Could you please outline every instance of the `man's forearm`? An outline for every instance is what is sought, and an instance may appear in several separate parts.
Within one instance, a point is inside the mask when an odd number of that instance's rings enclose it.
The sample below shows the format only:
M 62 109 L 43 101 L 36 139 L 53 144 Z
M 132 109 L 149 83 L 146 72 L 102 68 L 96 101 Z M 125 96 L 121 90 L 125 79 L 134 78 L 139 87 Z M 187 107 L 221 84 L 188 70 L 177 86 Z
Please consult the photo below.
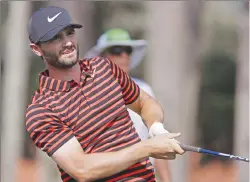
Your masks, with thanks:
M 154 165 L 156 170 L 157 178 L 160 180 L 158 181 L 166 182 L 170 182 L 171 180 L 170 173 L 168 165 L 168 161 L 166 160 L 159 159 L 155 159 L 154 161 Z
M 142 89 L 140 89 L 140 95 L 138 99 L 133 103 L 129 105 L 128 104 L 128 108 L 140 115 L 144 122 L 147 127 L 150 128 L 151 125 L 156 122 L 163 122 L 164 116 L 164 114 L 163 109 L 159 103 Z
M 161 106 L 156 100 L 151 97 L 149 97 L 142 103 L 142 107 L 141 112 L 140 114 L 144 122 L 148 128 L 155 122 L 163 122 L 164 116 L 163 108 Z
M 83 169 L 81 175 L 78 179 L 80 182 L 91 181 L 107 177 L 113 175 L 122 171 L 126 169 L 132 165 L 149 156 L 150 154 L 150 148 L 147 144 L 146 142 L 141 142 L 122 150 L 115 152 L 100 153 L 86 154 L 79 160 L 76 162 L 81 165 L 77 167 L 79 167 Z

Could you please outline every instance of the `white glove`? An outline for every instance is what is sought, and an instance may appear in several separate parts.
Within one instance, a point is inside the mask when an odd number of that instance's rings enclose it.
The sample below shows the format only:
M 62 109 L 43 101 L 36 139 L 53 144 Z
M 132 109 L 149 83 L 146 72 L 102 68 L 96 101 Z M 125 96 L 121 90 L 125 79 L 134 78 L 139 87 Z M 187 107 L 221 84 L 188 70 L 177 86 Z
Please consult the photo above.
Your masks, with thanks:
M 164 128 L 163 123 L 159 122 L 154 122 L 151 126 L 149 130 L 149 136 L 152 137 L 156 136 L 157 135 L 170 133 Z

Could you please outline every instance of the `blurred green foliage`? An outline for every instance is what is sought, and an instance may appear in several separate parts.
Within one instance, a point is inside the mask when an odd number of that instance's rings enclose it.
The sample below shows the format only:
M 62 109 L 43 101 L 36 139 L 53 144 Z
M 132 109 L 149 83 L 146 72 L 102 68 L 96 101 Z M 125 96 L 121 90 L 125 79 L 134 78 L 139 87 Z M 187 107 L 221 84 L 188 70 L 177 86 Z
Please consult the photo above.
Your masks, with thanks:
M 200 103 L 198 120 L 199 122 L 198 124 L 200 129 L 201 135 L 201 144 L 205 148 L 222 152 L 227 153 L 233 153 L 233 140 L 234 134 L 233 130 L 234 122 L 234 100 L 235 96 L 236 76 L 236 66 L 235 57 L 225 52 L 216 52 L 211 52 L 211 53 L 204 57 L 204 61 L 202 71 L 203 73 L 202 78 L 202 82 L 200 96 Z M 226 159 L 219 157 L 204 155 L 201 161 L 201 164 L 205 164 L 212 160 L 216 160 L 227 161 Z
M 41 71 L 45 70 L 45 65 L 43 61 L 40 57 L 34 55 L 34 57 L 33 55 L 31 61 L 30 78 L 30 87 L 31 89 L 29 91 L 29 96 L 32 96 L 35 90 L 37 90 L 39 87 L 39 82 L 38 78 L 39 74 Z

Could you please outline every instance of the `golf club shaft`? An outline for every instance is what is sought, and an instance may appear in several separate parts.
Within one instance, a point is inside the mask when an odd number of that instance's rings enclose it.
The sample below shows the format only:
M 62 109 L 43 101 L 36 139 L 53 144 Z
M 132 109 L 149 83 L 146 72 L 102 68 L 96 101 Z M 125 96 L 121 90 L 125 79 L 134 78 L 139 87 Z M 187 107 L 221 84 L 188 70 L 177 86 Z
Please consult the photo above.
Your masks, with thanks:
M 181 148 L 185 151 L 190 151 L 194 152 L 207 154 L 211 155 L 224 157 L 228 158 L 242 161 L 247 162 L 249 162 L 249 159 L 244 157 L 237 156 L 229 154 L 222 153 L 214 151 L 201 148 L 187 145 L 183 144 L 180 144 Z

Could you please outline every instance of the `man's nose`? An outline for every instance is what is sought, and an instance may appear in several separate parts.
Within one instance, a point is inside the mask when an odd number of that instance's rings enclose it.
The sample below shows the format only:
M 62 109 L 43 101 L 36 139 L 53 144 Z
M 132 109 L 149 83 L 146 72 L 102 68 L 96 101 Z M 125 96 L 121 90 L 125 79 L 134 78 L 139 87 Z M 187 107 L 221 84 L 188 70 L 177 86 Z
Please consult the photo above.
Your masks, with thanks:
M 67 40 L 65 46 L 68 47 L 73 45 L 73 43 L 69 40 Z
M 124 51 L 119 55 L 124 58 L 128 58 L 130 56 Z
M 69 38 L 65 37 L 64 36 L 63 47 L 71 47 L 73 44 L 71 40 Z
M 71 38 L 65 34 L 63 36 L 63 45 L 64 47 L 68 47 L 73 45 Z

